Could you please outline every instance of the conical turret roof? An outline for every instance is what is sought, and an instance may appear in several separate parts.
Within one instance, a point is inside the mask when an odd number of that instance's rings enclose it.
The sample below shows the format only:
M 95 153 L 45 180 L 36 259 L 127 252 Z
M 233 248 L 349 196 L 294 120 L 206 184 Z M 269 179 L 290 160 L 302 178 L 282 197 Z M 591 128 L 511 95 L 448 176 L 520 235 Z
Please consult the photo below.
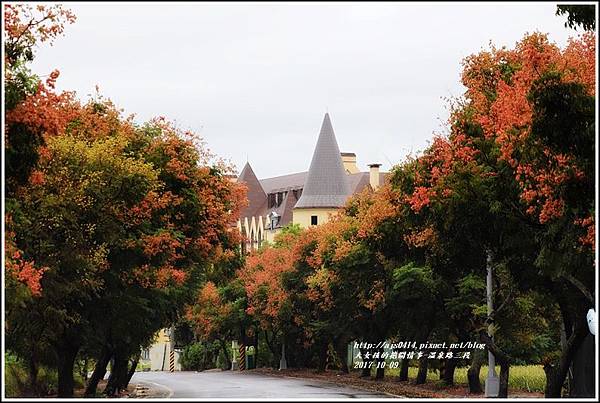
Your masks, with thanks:
M 328 113 L 326 113 L 322 124 L 321 129 L 310 166 L 306 182 L 303 189 L 302 194 L 294 208 L 337 207 L 343 206 L 350 193 L 350 189 L 341 158 L 339 149 Z
M 264 203 L 266 198 L 266 194 L 249 163 L 247 162 L 244 167 L 238 178 L 238 182 L 244 182 L 247 187 L 248 206 L 241 212 L 241 217 L 251 217 L 255 215 L 257 211 Z

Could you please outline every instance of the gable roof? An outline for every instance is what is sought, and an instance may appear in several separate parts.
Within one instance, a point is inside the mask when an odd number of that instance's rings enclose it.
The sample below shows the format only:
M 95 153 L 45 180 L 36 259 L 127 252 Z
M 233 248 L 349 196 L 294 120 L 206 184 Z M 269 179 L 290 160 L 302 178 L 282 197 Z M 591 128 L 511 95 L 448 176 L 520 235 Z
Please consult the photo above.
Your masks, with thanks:
M 241 213 L 241 217 L 252 217 L 263 205 L 267 196 L 262 186 L 256 176 L 249 163 L 247 162 L 244 167 L 238 178 L 238 182 L 244 182 L 247 187 L 247 193 L 248 205 Z
M 350 188 L 341 158 L 339 149 L 328 113 L 326 113 L 322 124 L 321 129 L 301 196 L 296 204 L 295 208 L 330 207 L 339 207 L 343 206 L 350 193 Z
M 358 193 L 364 189 L 365 187 L 370 185 L 370 179 L 369 172 L 361 172 L 354 174 L 348 174 L 348 178 L 352 194 Z

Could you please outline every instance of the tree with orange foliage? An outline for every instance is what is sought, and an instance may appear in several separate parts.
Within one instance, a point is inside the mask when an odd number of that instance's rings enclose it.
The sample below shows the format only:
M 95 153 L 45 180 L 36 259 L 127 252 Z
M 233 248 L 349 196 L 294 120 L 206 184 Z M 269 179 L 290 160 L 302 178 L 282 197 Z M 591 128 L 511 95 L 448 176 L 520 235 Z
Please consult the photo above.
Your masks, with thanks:
M 52 43 L 54 39 L 63 33 L 65 25 L 75 22 L 75 14 L 59 5 L 50 6 L 42 5 L 34 6 L 27 4 L 12 4 L 4 6 L 5 80 L 5 94 L 4 98 L 6 114 L 5 140 L 6 196 L 10 198 L 16 187 L 26 183 L 32 168 L 38 158 L 38 147 L 43 144 L 46 136 L 54 135 L 63 129 L 69 118 L 68 111 L 73 104 L 73 94 L 66 92 L 57 95 L 54 89 L 59 72 L 55 70 L 43 81 L 29 70 L 28 63 L 33 60 L 36 46 L 41 43 Z
M 42 293 L 16 313 L 16 318 L 35 315 L 39 323 L 53 323 L 41 336 L 56 350 L 59 368 L 59 394 L 72 394 L 72 365 L 77 354 L 84 347 L 91 355 L 100 354 L 97 367 L 88 392 L 93 395 L 93 384 L 106 368 L 107 357 L 115 360 L 106 392 L 111 396 L 128 383 L 128 360 L 150 341 L 157 330 L 177 320 L 177 313 L 190 299 L 203 271 L 222 256 L 225 250 L 236 247 L 237 239 L 229 224 L 237 215 L 242 194 L 237 185 L 227 179 L 225 165 L 206 165 L 210 155 L 188 134 L 189 139 L 162 118 L 139 129 L 122 119 L 109 103 L 92 103 L 81 108 L 79 115 L 68 124 L 64 133 L 49 138 L 35 170 L 38 179 L 17 192 L 21 210 L 15 225 L 16 243 L 27 256 L 47 268 L 41 280 Z M 61 310 L 63 316 L 56 316 L 48 306 Z M 136 328 L 131 328 L 131 319 L 140 318 Z M 10 340 L 23 335 L 15 330 Z
M 396 181 L 396 186 L 403 189 L 422 234 L 431 226 L 437 242 L 442 246 L 435 255 L 444 256 L 463 267 L 484 268 L 486 255 L 492 256 L 494 264 L 505 265 L 520 288 L 536 290 L 559 307 L 565 323 L 568 342 L 556 361 L 550 353 L 544 362 L 547 373 L 547 397 L 558 397 L 570 363 L 586 333 L 585 316 L 588 307 L 593 306 L 594 248 L 594 172 L 595 36 L 590 32 L 572 40 L 563 51 L 540 34 L 527 35 L 514 49 L 493 49 L 466 58 L 462 82 L 467 88 L 464 98 L 454 104 L 450 120 L 451 132 L 448 137 L 438 137 L 413 166 L 411 181 Z M 510 349 L 510 334 L 496 342 L 500 349 Z M 497 311 L 495 321 L 501 321 L 503 316 Z M 507 366 L 502 375 L 507 382 Z
M 13 4 L 4 6 L 4 43 L 5 47 L 4 68 L 4 86 L 5 124 L 4 130 L 5 202 L 6 209 L 5 222 L 5 301 L 7 318 L 11 318 L 14 311 L 33 298 L 38 297 L 42 291 L 41 279 L 47 268 L 32 259 L 18 244 L 18 234 L 14 227 L 20 216 L 20 205 L 15 195 L 18 189 L 28 184 L 30 179 L 35 182 L 40 180 L 40 175 L 32 170 L 39 158 L 38 148 L 43 142 L 43 134 L 53 122 L 42 119 L 30 119 L 25 108 L 37 116 L 48 114 L 56 116 L 55 110 L 70 103 L 70 94 L 54 94 L 53 87 L 59 72 L 52 72 L 45 83 L 28 69 L 28 63 L 33 60 L 36 44 L 43 42 L 49 42 L 62 33 L 65 24 L 74 22 L 74 14 L 60 6 L 52 6 L 40 5 L 36 7 L 25 4 Z M 35 394 L 37 368 L 35 364 L 30 367 L 30 381 L 28 386 Z M 31 355 L 38 355 L 40 346 L 30 346 Z
M 35 385 L 39 365 L 51 366 L 58 371 L 58 395 L 65 398 L 73 395 L 73 365 L 78 355 L 94 358 L 97 365 L 86 392 L 92 396 L 110 358 L 114 361 L 105 394 L 113 395 L 128 384 L 141 347 L 148 345 L 157 331 L 175 322 L 185 303 L 190 302 L 203 272 L 237 246 L 237 235 L 229 225 L 236 220 L 243 194 L 241 187 L 227 179 L 231 168 L 214 158 L 196 135 L 179 130 L 162 117 L 139 128 L 110 102 L 99 97 L 83 105 L 69 93 L 55 94 L 53 89 L 58 73 L 52 73 L 44 85 L 28 72 L 26 63 L 31 60 L 35 43 L 51 39 L 62 32 L 63 24 L 74 20 L 71 13 L 59 7 L 16 5 L 6 7 L 5 20 L 9 51 L 7 86 L 11 88 L 6 118 L 7 198 L 10 203 L 7 248 L 10 252 L 6 271 L 15 281 L 6 283 L 11 287 L 29 286 L 30 292 L 16 303 L 7 303 L 7 348 L 25 359 L 29 366 L 31 384 Z
M 375 194 L 366 192 L 352 199 L 346 208 L 328 222 L 317 227 L 306 229 L 297 234 L 278 234 L 275 244 L 249 256 L 240 276 L 248 296 L 248 313 L 257 319 L 261 328 L 277 337 L 278 342 L 303 347 L 287 352 L 290 366 L 315 366 L 321 370 L 332 364 L 328 353 L 335 350 L 336 364 L 346 371 L 346 347 L 350 340 L 380 341 L 396 333 L 399 323 L 397 315 L 409 306 L 394 304 L 395 294 L 393 278 L 393 266 L 381 253 L 391 246 L 384 234 L 398 216 L 398 210 L 392 199 L 395 193 L 387 186 Z M 278 356 L 278 349 L 271 348 L 273 355 Z M 380 369 L 378 378 L 384 374 Z

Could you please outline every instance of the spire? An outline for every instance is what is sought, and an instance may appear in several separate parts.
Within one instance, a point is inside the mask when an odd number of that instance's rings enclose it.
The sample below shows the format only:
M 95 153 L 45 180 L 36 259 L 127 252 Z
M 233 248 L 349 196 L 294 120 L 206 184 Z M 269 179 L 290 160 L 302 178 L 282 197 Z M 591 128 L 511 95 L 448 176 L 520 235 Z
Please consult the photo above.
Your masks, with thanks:
M 250 165 L 247 161 L 244 167 L 238 178 L 238 182 L 244 182 L 247 187 L 248 206 L 241 212 L 241 217 L 250 217 L 254 216 L 256 212 L 262 205 L 266 199 L 266 195 L 260 183 Z
M 310 166 L 306 182 L 303 189 L 302 194 L 294 208 L 331 207 L 339 207 L 343 206 L 350 192 L 349 183 L 342 162 L 339 149 L 328 113 L 326 113 L 322 124 L 321 129 Z

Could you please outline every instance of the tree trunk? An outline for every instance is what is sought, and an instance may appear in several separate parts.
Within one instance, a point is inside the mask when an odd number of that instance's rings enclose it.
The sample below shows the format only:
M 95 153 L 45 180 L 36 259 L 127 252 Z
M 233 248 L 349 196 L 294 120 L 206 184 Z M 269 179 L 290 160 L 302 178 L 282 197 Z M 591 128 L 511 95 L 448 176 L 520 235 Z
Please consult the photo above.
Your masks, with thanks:
M 348 340 L 344 337 L 340 337 L 334 341 L 335 351 L 337 357 L 340 361 L 340 370 L 342 373 L 349 374 L 348 361 Z
M 57 352 L 58 372 L 58 397 L 73 397 L 74 387 L 74 363 L 79 348 L 70 344 Z
M 565 347 L 562 352 L 558 363 L 554 364 L 545 364 L 544 369 L 546 376 L 545 398 L 560 398 L 563 385 L 569 368 L 572 362 L 574 356 L 577 350 L 582 343 L 588 331 L 586 321 L 582 316 L 576 323 L 576 327 L 573 331 L 568 339 Z
M 457 364 L 457 360 L 455 359 L 446 359 L 445 361 L 443 373 L 443 380 L 445 385 L 449 386 L 453 386 L 454 384 L 454 377 L 455 369 Z
M 438 367 L 439 373 L 439 378 L 440 380 L 444 380 L 444 372 L 445 368 L 446 360 L 439 360 L 439 369 Z
M 421 351 L 422 355 L 419 359 L 418 371 L 416 379 L 414 384 L 422 384 L 426 383 L 428 370 L 428 366 L 427 351 Z M 433 326 L 433 316 L 431 316 L 428 323 L 426 322 L 417 337 L 417 340 L 419 344 L 427 341 L 431 333 Z
M 415 382 L 415 384 L 423 384 L 426 382 L 428 369 L 428 361 L 426 353 L 424 353 L 422 357 L 419 359 L 419 363 L 418 372 Z
M 318 371 L 320 372 L 324 372 L 326 368 L 327 360 L 328 347 L 328 343 L 324 342 L 322 344 L 319 349 L 318 364 Z
M 130 383 L 131 379 L 135 373 L 138 364 L 141 356 L 141 351 L 138 351 L 131 362 L 131 365 L 126 377 L 123 383 L 120 385 L 122 389 L 126 389 Z
M 273 335 L 273 339 L 269 341 L 267 330 L 264 330 L 263 335 L 268 348 L 271 353 L 272 359 L 271 367 L 275 369 L 277 369 L 279 360 L 277 358 L 279 353 L 276 349 L 274 341 L 275 337 L 275 335 Z
M 383 380 L 385 375 L 385 360 L 382 356 L 384 350 L 381 346 L 377 351 L 379 354 L 379 358 L 376 360 L 377 366 L 375 378 L 377 380 Z
M 502 362 L 500 366 L 499 388 L 499 392 L 498 397 L 501 398 L 508 398 L 508 390 L 509 372 L 510 364 L 506 362 Z
M 557 398 L 561 397 L 563 382 L 559 380 L 559 378 L 557 369 L 547 363 L 544 367 L 544 369 L 546 376 L 546 385 L 544 393 L 546 398 Z
M 107 366 L 112 356 L 112 351 L 106 345 L 102 349 L 100 356 L 96 364 L 93 372 L 91 376 L 88 381 L 85 391 L 85 397 L 91 397 L 95 396 L 98 384 L 99 381 L 103 379 L 106 374 L 107 370 Z
M 225 342 L 223 339 L 219 339 L 220 344 L 224 354 L 226 366 L 228 366 L 224 369 L 227 370 L 231 369 L 232 365 L 231 359 L 229 356 L 226 343 Z
M 254 344 L 255 348 L 254 355 L 254 366 L 255 368 L 259 368 L 258 362 L 259 350 L 259 329 L 257 328 L 255 328 L 254 337 Z
M 128 384 L 129 379 L 128 377 L 130 369 L 129 364 L 129 357 L 126 357 L 124 365 L 123 370 L 119 371 L 116 381 L 117 385 L 117 391 L 118 393 L 126 389 L 126 387 Z M 134 368 L 134 373 L 135 371 L 135 366 Z
M 37 378 L 39 369 L 37 361 L 33 352 L 28 363 L 28 386 L 33 397 L 39 397 L 39 394 Z
M 410 360 L 404 358 L 401 363 L 398 380 L 401 381 L 408 381 L 408 377 L 409 367 Z
M 469 387 L 469 394 L 479 394 L 483 393 L 483 390 L 480 379 L 480 373 L 484 355 L 482 350 L 476 349 L 474 352 L 470 367 L 467 372 L 468 383 Z
M 128 360 L 126 355 L 121 352 L 115 352 L 113 359 L 113 363 L 110 374 L 104 393 L 107 396 L 113 396 L 117 395 L 120 391 L 120 387 L 123 381 L 127 374 L 128 370 Z
M 371 373 L 371 369 L 369 365 L 370 364 L 370 360 L 365 359 L 365 356 L 368 351 L 368 349 L 364 348 L 360 348 L 359 350 L 361 354 L 362 364 L 362 368 L 360 378 L 365 378 L 370 377 Z

